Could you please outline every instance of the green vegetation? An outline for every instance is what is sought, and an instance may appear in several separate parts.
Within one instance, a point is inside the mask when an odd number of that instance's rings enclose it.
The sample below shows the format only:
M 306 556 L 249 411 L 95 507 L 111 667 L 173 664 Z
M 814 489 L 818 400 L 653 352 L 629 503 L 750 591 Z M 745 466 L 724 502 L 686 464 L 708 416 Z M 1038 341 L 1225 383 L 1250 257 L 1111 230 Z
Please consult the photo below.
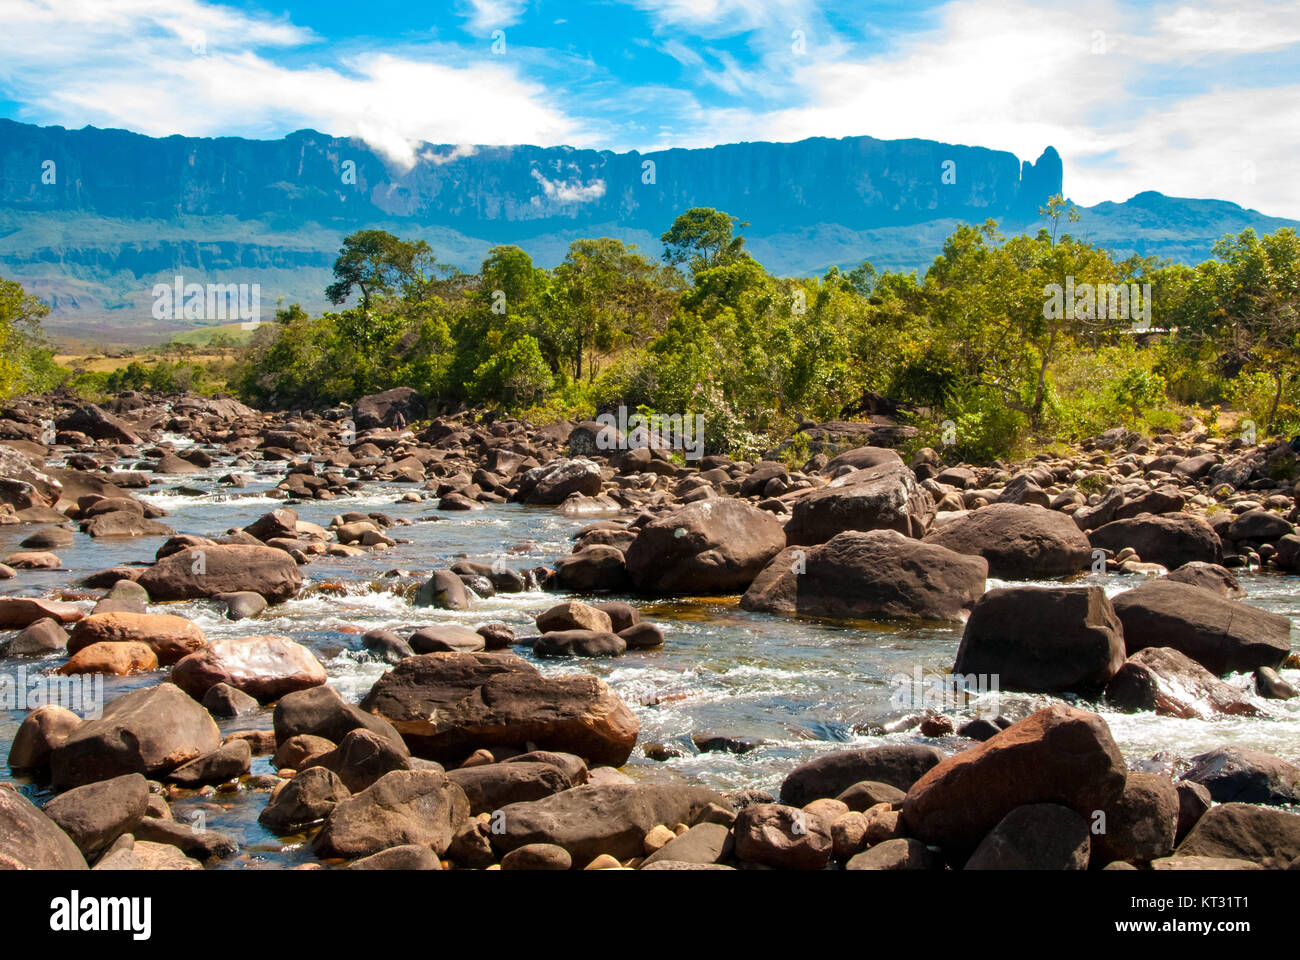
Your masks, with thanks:
M 49 390 L 61 382 L 66 372 L 60 369 L 54 361 L 53 354 L 41 331 L 40 320 L 49 313 L 49 306 L 27 294 L 18 283 L 0 279 L 0 396 L 7 397 L 17 393 Z
M 74 387 L 214 390 L 223 381 L 251 403 L 281 407 L 320 407 L 403 384 L 418 388 L 441 410 L 478 406 L 542 421 L 593 415 L 607 405 L 704 415 L 706 449 L 753 457 L 791 437 L 803 421 L 843 418 L 871 391 L 897 400 L 925 443 L 952 457 L 984 462 L 1078 440 L 1116 426 L 1149 433 L 1176 429 L 1190 414 L 1215 431 L 1220 407 L 1254 422 L 1260 434 L 1300 431 L 1300 238 L 1289 228 L 1262 237 L 1249 230 L 1220 240 L 1213 259 L 1193 268 L 1136 256 L 1122 260 L 1069 234 L 1078 212 L 1059 196 L 1043 207 L 1044 226 L 1034 235 L 1001 236 L 994 222 L 958 226 L 924 275 L 878 270 L 866 261 L 849 271 L 831 267 L 821 277 L 781 278 L 770 274 L 745 248 L 742 223 L 720 211 L 698 208 L 682 213 L 662 236 L 665 252 L 659 263 L 615 238 L 577 239 L 557 268 L 540 270 L 518 246 L 494 247 L 475 275 L 439 264 L 428 244 L 366 229 L 345 238 L 326 297 L 340 309 L 313 318 L 295 304 L 282 307 L 242 345 L 224 340 L 206 343 L 234 360 L 197 364 L 184 343 L 168 344 L 154 364 L 134 363 L 110 374 L 83 375 Z M 6 326 L 4 384 L 10 394 L 58 379 L 36 333 L 41 307 L 9 286 L 0 307 Z M 785 457 L 800 460 L 809 447 L 801 435 Z

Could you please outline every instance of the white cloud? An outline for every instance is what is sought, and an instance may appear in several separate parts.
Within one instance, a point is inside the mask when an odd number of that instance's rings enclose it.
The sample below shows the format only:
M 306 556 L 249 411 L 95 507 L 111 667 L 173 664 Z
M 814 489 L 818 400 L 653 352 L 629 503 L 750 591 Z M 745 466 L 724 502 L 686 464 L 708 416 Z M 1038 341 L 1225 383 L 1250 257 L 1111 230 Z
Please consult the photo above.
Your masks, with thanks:
M 606 193 L 606 182 L 602 179 L 595 179 L 585 184 L 578 180 L 569 181 L 549 180 L 535 168 L 530 173 L 542 188 L 546 199 L 562 203 L 584 203 L 598 199 Z M 540 197 L 534 197 L 533 202 L 539 202 Z
M 491 30 L 511 26 L 521 19 L 528 6 L 528 0 L 461 0 L 462 15 L 467 18 L 469 30 L 478 33 L 484 33 Z

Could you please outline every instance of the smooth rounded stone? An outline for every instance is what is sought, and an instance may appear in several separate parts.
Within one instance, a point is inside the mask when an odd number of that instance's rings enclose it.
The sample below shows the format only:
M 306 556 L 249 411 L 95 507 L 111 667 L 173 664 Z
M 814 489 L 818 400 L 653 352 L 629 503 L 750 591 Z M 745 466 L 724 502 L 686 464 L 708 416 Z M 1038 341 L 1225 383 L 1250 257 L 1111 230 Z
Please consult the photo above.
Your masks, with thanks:
M 125 676 L 157 669 L 159 665 L 154 651 L 147 644 L 134 642 L 101 642 L 91 644 L 79 650 L 54 672 L 58 675 L 100 674 Z
M 213 752 L 184 764 L 171 771 L 165 778 L 170 782 L 189 787 L 212 783 L 218 783 L 237 778 L 249 772 L 252 757 L 251 748 L 247 741 L 238 740 L 224 743 Z
M 905 791 L 890 784 L 878 781 L 864 780 L 852 785 L 841 792 L 836 798 L 847 806 L 850 811 L 863 812 L 881 803 L 892 804 L 901 804 L 906 795 Z
M 613 545 L 603 544 L 590 544 L 556 561 L 555 566 L 556 580 L 559 587 L 565 590 L 584 592 L 625 590 L 630 584 L 624 552 Z
M 283 507 L 271 511 L 263 515 L 244 528 L 244 532 L 258 540 L 265 542 L 270 539 L 281 537 L 295 538 L 297 534 L 298 514 L 293 508 Z
M 558 506 L 575 493 L 590 497 L 598 496 L 603 488 L 603 481 L 599 466 L 586 458 L 559 458 L 544 465 L 528 470 L 519 477 L 519 486 L 512 498 L 528 504 L 552 506 Z
M 344 784 L 334 772 L 323 767 L 314 767 L 302 771 L 273 792 L 269 801 L 257 820 L 265 827 L 278 835 L 291 834 L 325 818 L 336 805 L 351 795 Z
M 1117 860 L 1138 864 L 1143 864 L 1173 854 L 1180 807 L 1179 794 L 1173 782 L 1164 774 L 1129 772 L 1122 795 L 1103 808 L 1105 829 L 1093 836 L 1093 855 L 1099 863 Z
M 952 673 L 963 676 L 998 676 L 1000 689 L 1040 692 L 1101 690 L 1125 661 L 1124 633 L 1120 621 L 1101 587 L 1005 587 L 988 591 L 975 604 L 965 628 Z
M 256 617 L 268 607 L 267 600 L 258 593 L 250 591 L 239 591 L 226 594 L 217 595 L 214 599 L 221 603 L 225 604 L 225 618 L 232 621 L 236 621 Z
M 1237 578 L 1227 569 L 1219 564 L 1200 561 L 1192 561 L 1181 566 L 1165 576 L 1158 579 L 1182 583 L 1211 591 L 1226 599 L 1244 599 L 1247 595 Z
M 1016 869 L 1043 870 L 1083 870 L 1088 867 L 1091 848 L 1088 822 L 1075 811 L 1059 805 L 1044 803 L 1017 807 L 1005 816 L 985 837 L 965 864 L 965 870 L 993 870 Z
M 508 852 L 530 843 L 551 843 L 564 847 L 576 863 L 587 863 L 602 853 L 607 853 L 623 861 L 644 855 L 644 836 L 657 825 L 668 823 L 693 823 L 712 804 L 726 805 L 718 795 L 701 787 L 663 784 L 610 784 L 590 783 L 534 801 L 509 804 L 494 813 L 503 827 L 502 832 L 493 831 L 490 837 L 493 847 L 499 851 Z
M 299 734 L 287 738 L 274 753 L 272 765 L 278 769 L 302 770 L 308 768 L 310 760 L 333 751 L 337 745 L 326 738 L 305 734 Z
M 631 604 L 623 601 L 606 601 L 590 605 L 598 610 L 603 612 L 610 618 L 612 631 L 618 633 L 641 622 L 640 611 Z
M 1296 530 L 1293 524 L 1280 515 L 1264 509 L 1256 508 L 1238 514 L 1233 520 L 1226 533 L 1226 538 L 1237 543 L 1252 542 L 1256 543 L 1275 541 L 1285 536 L 1295 534 Z
M 62 562 L 54 553 L 39 551 L 14 552 L 5 557 L 3 563 L 14 570 L 56 570 L 62 568 Z
M 321 766 L 334 771 L 351 793 L 359 793 L 391 771 L 411 769 L 409 755 L 399 751 L 389 739 L 366 729 L 356 729 L 349 732 L 334 749 L 305 760 L 298 768 L 300 772 L 304 769 Z
M 956 732 L 960 736 L 981 742 L 987 740 L 1001 732 L 1002 728 L 992 721 L 985 718 L 975 718 L 962 725 Z
M 189 548 L 163 558 L 142 573 L 137 581 L 156 602 L 210 598 L 222 594 L 248 591 L 258 593 L 272 603 L 279 603 L 296 596 L 302 584 L 302 576 L 294 559 L 286 552 L 272 547 L 241 544 L 230 544 Z
M 909 838 L 899 838 L 880 843 L 852 857 L 844 867 L 848 870 L 930 870 L 937 869 L 940 864 L 938 858 L 922 842 Z
M 441 652 L 476 652 L 484 650 L 486 645 L 485 638 L 475 630 L 455 625 L 435 625 L 421 628 L 411 635 L 408 642 L 415 654 L 423 654 Z
M 1038 506 L 997 502 L 935 527 L 925 537 L 923 542 L 940 546 L 959 553 L 983 557 L 988 562 L 988 576 L 1000 579 L 1042 579 L 1066 576 L 1087 569 L 1091 562 L 1092 549 L 1088 539 L 1068 515 Z
M 0 597 L 0 629 L 22 629 L 41 619 L 49 618 L 66 625 L 82 619 L 84 615 L 82 610 L 74 604 L 60 601 L 26 597 Z
M 441 863 L 437 856 L 429 847 L 415 844 L 406 844 L 387 849 L 373 855 L 356 860 L 343 868 L 347 870 L 442 870 Z
M 1256 803 L 1273 805 L 1300 804 L 1300 767 L 1268 753 L 1236 747 L 1222 747 L 1193 757 L 1182 779 L 1204 785 L 1216 803 Z
M 1265 699 L 1284 700 L 1290 700 L 1300 695 L 1300 690 L 1284 679 L 1272 667 L 1259 667 L 1254 673 L 1254 680 L 1256 693 Z
M 905 537 L 894 530 L 865 532 L 853 531 L 838 534 L 822 545 L 785 548 L 762 570 L 741 599 L 742 609 L 780 614 L 865 619 L 886 617 L 957 621 L 965 618 L 985 587 L 989 567 L 982 558 L 960 554 L 946 548 Z
M 233 718 L 253 713 L 260 709 L 260 705 L 256 699 L 241 691 L 225 683 L 218 683 L 208 689 L 202 698 L 201 703 L 215 718 Z
M 627 642 L 614 633 L 580 630 L 565 630 L 543 634 L 534 644 L 533 653 L 540 657 L 563 657 L 567 656 L 590 657 L 613 657 L 620 656 L 627 651 Z
M 232 733 L 223 738 L 223 743 L 235 740 L 244 740 L 249 743 L 253 756 L 268 756 L 275 753 L 277 746 L 274 731 L 266 730 L 240 730 Z
M 491 751 L 486 749 L 478 749 L 467 758 L 460 764 L 460 768 L 469 768 L 491 764 L 497 762 L 495 757 Z
M 21 630 L 17 635 L 0 646 L 0 655 L 7 657 L 39 657 L 63 652 L 67 649 L 68 635 L 54 618 L 43 618 L 33 622 Z
M 204 632 L 198 625 L 183 617 L 166 614 L 114 613 L 98 613 L 85 618 L 76 624 L 69 636 L 68 651 L 73 654 L 95 643 L 122 643 L 131 642 L 144 644 L 152 649 L 160 665 L 171 665 L 208 645 Z
M 535 617 L 538 630 L 542 633 L 577 630 L 608 633 L 613 632 L 612 619 L 606 612 L 580 601 L 568 601 L 551 607 Z
M 639 622 L 623 629 L 617 633 L 618 637 L 624 641 L 627 649 L 654 649 L 663 645 L 665 641 L 664 633 L 657 625 L 647 622 Z
M 375 629 L 364 634 L 362 638 L 362 645 L 364 649 L 369 651 L 382 661 L 391 664 L 395 664 L 406 658 L 415 654 L 409 643 L 392 631 L 384 629 Z
M 573 753 L 593 764 L 623 765 L 630 756 L 640 728 L 636 717 L 605 683 L 587 673 L 558 677 L 545 676 L 520 658 L 508 653 L 434 653 L 407 658 L 379 679 L 362 701 L 362 709 L 390 720 L 418 756 L 455 765 L 473 750 L 485 747 L 533 748 Z
M 71 838 L 52 820 L 15 789 L 0 788 L 0 870 L 84 870 L 88 868 L 85 858 Z
M 865 831 L 865 842 L 870 845 L 901 837 L 904 833 L 901 812 L 890 804 L 880 803 L 863 812 Z
M 1172 856 L 1153 861 L 1150 865 L 1152 870 L 1163 871 L 1190 871 L 1261 870 L 1265 868 L 1259 864 L 1247 860 L 1224 857 L 1182 856 Z
M 832 823 L 841 816 L 850 811 L 848 805 L 839 800 L 831 798 L 820 798 L 805 805 L 802 809 L 806 815 L 819 817 L 827 823 Z
M 507 649 L 514 643 L 515 637 L 514 630 L 509 625 L 502 623 L 490 623 L 479 626 L 475 631 L 483 638 L 486 650 L 490 651 Z
M 132 832 L 144 817 L 148 806 L 149 789 L 145 778 L 139 774 L 130 774 L 75 788 L 57 796 L 46 804 L 43 812 L 69 836 L 89 861 L 94 859 L 119 837 Z
M 1175 857 L 1193 856 L 1222 857 L 1241 859 L 1270 866 L 1284 866 L 1300 854 L 1300 815 L 1254 804 L 1232 802 L 1214 806 L 1203 815 L 1175 850 Z
M 82 722 L 52 753 L 50 762 L 53 784 L 63 789 L 134 772 L 152 776 L 167 774 L 183 764 L 215 752 L 221 744 L 220 733 L 213 719 L 203 707 L 173 684 L 163 684 L 127 693 L 109 702 L 100 717 Z
M 202 863 L 185 855 L 181 850 L 169 844 L 140 840 L 135 840 L 130 849 L 118 849 L 107 854 L 94 866 L 93 870 L 129 870 L 133 871 L 154 870 L 203 870 Z
M 457 867 L 465 867 L 473 869 L 482 869 L 496 864 L 497 859 L 489 841 L 490 817 L 484 816 L 471 817 L 458 829 L 445 854 Z
M 601 870 L 624 869 L 619 861 L 615 858 L 607 854 L 602 854 L 590 862 L 583 870 Z
M 665 825 L 659 824 L 648 831 L 643 840 L 643 852 L 647 855 L 654 853 L 677 835 Z
M 329 813 L 323 826 L 312 842 L 313 850 L 322 858 L 337 857 L 350 858 L 366 856 L 397 845 L 418 844 L 430 847 L 438 856 L 445 852 L 456 832 L 469 817 L 469 804 L 461 788 L 441 773 L 429 770 L 398 770 L 387 774 L 365 790 L 337 803 Z
M 276 740 L 280 745 L 296 734 L 310 734 L 331 741 L 331 747 L 342 740 L 350 730 L 362 727 L 386 737 L 401 751 L 409 751 L 402 736 L 387 720 L 361 709 L 357 705 L 345 702 L 333 686 L 323 685 L 283 696 L 276 704 L 273 717 Z
M 1130 654 L 1148 647 L 1168 647 L 1179 651 L 1201 664 L 1212 673 L 1220 675 L 1235 671 L 1251 671 L 1260 666 L 1279 667 L 1290 652 L 1290 622 L 1288 618 L 1238 601 L 1221 598 L 1208 591 L 1182 583 L 1156 580 L 1119 594 L 1111 600 L 1124 629 L 1125 644 Z
M 16 731 L 8 756 L 8 764 L 13 771 L 22 771 L 39 769 L 48 765 L 53 750 L 64 742 L 69 734 L 82 724 L 82 717 L 63 707 L 47 703 L 28 713 Z
M 697 502 L 678 508 L 645 524 L 626 553 L 627 570 L 638 590 L 648 593 L 703 595 L 744 590 L 778 552 L 786 546 L 784 528 L 773 515 L 736 499 L 717 499 Z
M 899 461 L 886 460 L 867 467 L 852 470 L 794 501 L 786 531 L 789 545 L 806 545 L 822 543 L 845 531 L 894 530 L 911 537 L 922 537 L 936 514 L 933 500 L 910 469 Z
M 1199 820 L 1213 806 L 1213 799 L 1208 789 L 1201 784 L 1186 780 L 1182 780 L 1175 784 L 1178 801 L 1178 812 L 1175 839 L 1176 843 L 1180 843 Z
M 155 818 L 145 818 L 135 827 L 134 836 L 137 843 L 144 841 L 172 845 L 188 856 L 201 861 L 228 857 L 238 852 L 238 841 L 233 837 L 218 831 L 202 829 L 196 821 L 180 821 Z
M 537 750 L 506 758 L 501 762 L 506 763 L 543 763 L 559 768 L 574 786 L 579 786 L 588 782 L 589 772 L 586 764 L 581 757 L 568 753 L 553 751 Z
M 1164 647 L 1146 647 L 1129 657 L 1108 684 L 1105 694 L 1107 701 L 1119 709 L 1131 711 L 1151 710 L 1158 714 L 1183 718 L 1209 719 L 1217 715 L 1255 716 L 1259 710 L 1243 691 L 1221 680 L 1196 661 L 1175 649 Z
M 42 550 L 53 549 L 71 546 L 74 540 L 73 533 L 65 527 L 59 526 L 49 526 L 38 530 L 21 541 L 20 546 L 29 549 Z
M 740 810 L 734 826 L 735 854 L 738 859 L 779 869 L 820 870 L 828 866 L 833 850 L 830 826 L 819 817 L 809 815 L 800 809 L 780 804 L 755 804 Z
M 463 581 L 455 573 L 448 569 L 438 569 L 433 571 L 428 581 L 421 585 L 414 600 L 414 607 L 434 607 L 453 610 L 469 610 L 471 602 L 469 592 Z
M 1149 514 L 1130 519 L 1116 520 L 1099 527 L 1087 534 L 1091 546 L 1117 552 L 1131 546 L 1144 562 L 1157 563 L 1173 571 L 1184 564 L 1199 561 L 1210 564 L 1221 564 L 1223 559 L 1222 543 L 1212 527 L 1203 518 L 1187 513 L 1153 515 Z
M 574 784 L 560 768 L 549 763 L 537 762 L 502 762 L 455 769 L 447 773 L 448 778 L 459 785 L 464 791 L 469 802 L 471 815 L 494 811 L 508 804 L 536 800 L 571 788 Z
M 546 843 L 535 843 L 522 846 L 505 854 L 501 861 L 501 870 L 569 870 L 572 866 L 572 858 L 569 852 L 562 847 Z
M 908 835 L 950 851 L 973 850 L 993 827 L 1016 807 L 1038 803 L 1063 804 L 1086 818 L 1103 808 L 1122 793 L 1127 772 L 1125 762 L 1104 721 L 1098 715 L 1059 704 L 1040 710 L 984 742 L 941 761 L 910 787 L 902 809 Z
M 870 780 L 887 784 L 901 790 L 907 790 L 928 771 L 944 759 L 944 754 L 937 748 L 924 745 L 899 744 L 868 748 L 838 751 L 824 755 L 798 767 L 785 778 L 780 788 L 780 799 L 783 804 L 801 807 L 820 797 L 836 797 L 859 782 Z
M 684 862 L 698 864 L 716 864 L 731 858 L 734 845 L 733 835 L 728 827 L 722 824 L 703 822 L 691 827 L 684 833 L 669 840 L 645 858 L 641 865 L 641 870 L 660 861 Z
M 222 638 L 177 662 L 171 673 L 171 681 L 200 701 L 210 688 L 224 682 L 265 704 L 296 692 L 326 684 L 327 677 L 324 667 L 309 649 L 287 637 L 277 634 L 234 638 Z
M 867 846 L 868 819 L 863 812 L 851 811 L 836 819 L 831 825 L 832 849 L 834 859 L 843 862 L 860 852 Z

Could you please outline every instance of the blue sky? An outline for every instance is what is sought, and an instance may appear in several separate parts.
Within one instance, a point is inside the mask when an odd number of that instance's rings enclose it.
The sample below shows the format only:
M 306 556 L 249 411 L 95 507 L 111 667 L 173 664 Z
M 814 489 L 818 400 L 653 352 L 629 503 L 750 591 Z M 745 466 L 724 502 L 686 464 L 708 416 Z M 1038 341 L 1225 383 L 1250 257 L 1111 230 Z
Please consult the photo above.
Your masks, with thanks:
M 1082 204 L 1124 199 L 1141 190 L 1232 200 L 1273 214 L 1300 217 L 1300 2 L 970 0 L 848 3 L 811 0 L 455 0 L 437 5 L 397 0 L 315 0 L 309 3 L 188 0 L 0 0 L 0 115 L 29 122 L 122 127 L 154 135 L 278 137 L 303 127 L 363 138 L 400 166 L 421 162 L 419 142 L 567 144 L 621 150 L 826 136 L 920 137 L 1010 150 L 1032 160 L 1050 143 L 1064 156 L 1067 194 Z

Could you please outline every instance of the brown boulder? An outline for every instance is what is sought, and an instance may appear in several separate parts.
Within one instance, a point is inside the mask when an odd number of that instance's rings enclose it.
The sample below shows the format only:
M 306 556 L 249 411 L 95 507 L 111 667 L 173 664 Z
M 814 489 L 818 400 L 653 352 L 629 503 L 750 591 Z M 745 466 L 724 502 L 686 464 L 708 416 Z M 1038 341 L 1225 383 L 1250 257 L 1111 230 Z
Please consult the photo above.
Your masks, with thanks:
M 264 703 L 276 700 L 287 694 L 324 684 L 327 679 L 325 669 L 310 650 L 287 637 L 274 635 L 218 639 L 207 647 L 180 660 L 172 670 L 171 681 L 200 702 L 211 687 L 221 683 L 226 684 Z

